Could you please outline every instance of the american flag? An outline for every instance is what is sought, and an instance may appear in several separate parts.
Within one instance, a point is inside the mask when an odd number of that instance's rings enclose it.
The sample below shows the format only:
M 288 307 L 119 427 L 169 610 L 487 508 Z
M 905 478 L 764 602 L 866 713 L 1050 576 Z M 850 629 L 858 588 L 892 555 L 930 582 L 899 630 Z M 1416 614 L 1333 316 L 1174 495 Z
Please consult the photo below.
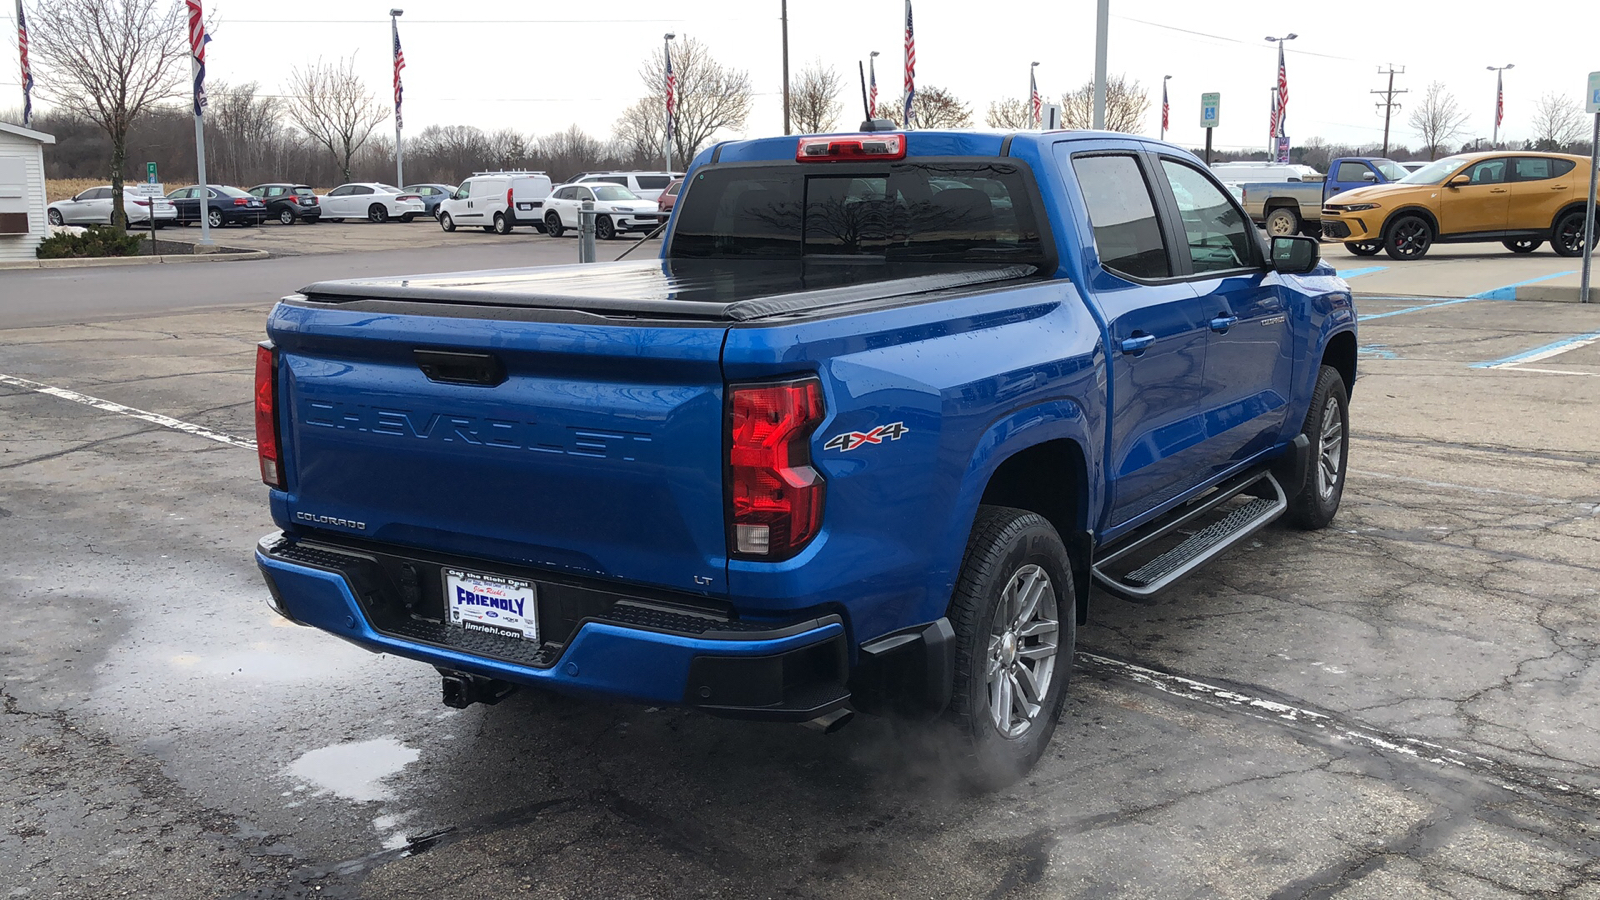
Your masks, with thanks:
M 1495 117 L 1495 128 L 1498 129 L 1501 125 L 1503 121 L 1503 83 L 1501 74 L 1497 73 L 1497 99 Z
M 1037 88 L 1035 76 L 1033 71 L 1030 67 L 1030 98 L 1033 126 L 1038 127 L 1042 124 L 1042 99 Z
M 1167 87 L 1163 81 L 1163 98 L 1161 112 L 1161 129 L 1163 133 L 1170 128 L 1170 121 L 1169 116 L 1170 110 Z
M 906 0 L 905 11 L 905 37 L 904 108 L 904 123 L 906 128 L 913 128 L 915 124 L 913 111 L 915 68 L 916 61 L 912 9 L 911 0 Z
M 393 54 L 394 109 L 397 129 L 402 127 L 402 107 L 403 89 L 401 73 L 406 64 L 398 33 L 397 22 L 392 22 Z
M 22 125 L 28 128 L 31 118 L 31 93 L 33 86 L 33 81 L 29 59 L 29 42 L 22 0 L 16 0 L 16 17 L 18 32 L 18 44 L 20 60 L 20 82 L 24 95 L 24 104 L 22 116 Z
M 1284 134 L 1288 91 L 1283 42 L 1279 41 L 1278 79 L 1273 101 L 1272 123 L 1273 127 L 1272 136 L 1274 140 L 1274 153 L 1276 153 L 1276 139 Z
M 205 45 L 212 40 L 205 27 L 201 0 L 186 0 L 189 40 L 192 56 L 197 63 L 194 78 L 193 93 L 194 97 L 193 115 L 201 116 L 207 104 L 207 99 L 204 88 L 205 70 Z
M 869 56 L 869 93 L 868 112 L 869 118 L 876 117 L 877 113 L 877 100 L 878 92 L 875 73 L 875 59 Z
M 669 138 L 674 135 L 675 99 L 677 80 L 672 65 L 670 54 L 670 47 L 665 47 L 664 51 L 665 57 L 665 107 L 667 122 L 666 133 Z

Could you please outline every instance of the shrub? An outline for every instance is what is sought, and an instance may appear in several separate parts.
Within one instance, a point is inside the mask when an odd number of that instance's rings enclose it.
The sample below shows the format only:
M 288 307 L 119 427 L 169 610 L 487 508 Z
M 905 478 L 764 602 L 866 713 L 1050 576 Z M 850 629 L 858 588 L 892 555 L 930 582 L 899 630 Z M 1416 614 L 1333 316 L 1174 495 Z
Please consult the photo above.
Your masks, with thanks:
M 47 238 L 39 244 L 36 254 L 39 259 L 55 259 L 128 256 L 137 253 L 143 240 L 141 236 L 126 233 L 120 229 L 110 226 L 91 226 L 81 234 L 61 232 Z

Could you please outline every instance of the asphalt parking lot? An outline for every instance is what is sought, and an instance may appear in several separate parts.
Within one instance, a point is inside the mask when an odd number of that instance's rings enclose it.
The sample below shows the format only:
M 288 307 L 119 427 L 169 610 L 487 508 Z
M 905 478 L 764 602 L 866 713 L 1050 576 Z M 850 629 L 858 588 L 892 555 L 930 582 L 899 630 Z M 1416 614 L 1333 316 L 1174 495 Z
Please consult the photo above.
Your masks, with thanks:
M 607 897 L 626 896 L 1436 898 L 1600 897 L 1600 306 L 1471 299 L 1465 289 L 1360 300 L 1362 374 L 1353 397 L 1350 483 L 1334 527 L 1311 535 L 1275 526 L 1150 605 L 1100 598 L 1081 633 L 1071 696 L 1050 752 L 1027 781 L 990 797 L 960 794 L 936 759 L 879 720 L 861 720 L 835 735 L 631 706 L 591 705 L 525 691 L 496 707 L 446 710 L 430 668 L 350 647 L 272 615 L 250 556 L 255 539 L 272 528 L 250 449 L 252 357 L 271 300 L 336 262 L 300 257 L 243 263 L 64 273 L 0 272 L 0 297 L 55 293 L 0 324 L 0 773 L 0 897 Z M 375 272 L 527 264 L 541 242 L 576 253 L 572 239 L 442 234 L 486 247 L 351 253 L 348 264 Z M 286 232 L 431 229 L 419 224 L 297 227 Z M 201 273 L 226 279 L 203 304 L 190 298 Z M 1546 252 L 1514 263 L 1570 264 Z
M 265 250 L 276 256 L 369 252 L 399 249 L 456 248 L 527 244 L 557 248 L 573 262 L 577 261 L 578 243 L 575 229 L 568 229 L 561 238 L 552 238 L 525 226 L 516 228 L 504 236 L 473 227 L 462 227 L 453 232 L 445 232 L 433 218 L 420 218 L 408 223 L 393 220 L 379 224 L 358 220 L 285 226 L 272 222 L 253 227 L 232 226 L 212 231 L 214 243 L 226 246 Z M 597 252 L 600 257 L 614 256 L 636 242 L 640 235 L 632 235 L 598 243 Z M 158 232 L 163 239 L 197 242 L 201 234 L 198 226 L 174 226 Z

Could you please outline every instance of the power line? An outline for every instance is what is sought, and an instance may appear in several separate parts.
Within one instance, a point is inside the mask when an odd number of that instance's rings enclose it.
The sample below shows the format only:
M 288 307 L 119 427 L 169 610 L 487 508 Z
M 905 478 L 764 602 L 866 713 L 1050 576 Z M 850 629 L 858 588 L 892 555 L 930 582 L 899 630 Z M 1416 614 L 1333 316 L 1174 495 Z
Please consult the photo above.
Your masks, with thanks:
M 1397 70 L 1391 62 L 1387 71 L 1380 68 L 1378 74 L 1388 74 L 1388 87 L 1384 90 L 1374 90 L 1369 93 L 1385 96 L 1385 101 L 1376 105 L 1384 109 L 1384 134 L 1382 155 L 1387 157 L 1389 152 L 1390 124 L 1392 111 L 1401 106 L 1393 100 L 1396 94 L 1409 92 L 1405 90 L 1397 91 L 1394 87 L 1394 76 L 1405 72 L 1404 66 Z
M 1152 27 L 1230 43 L 1246 45 L 1254 47 L 1260 45 L 1256 42 L 1244 40 L 1198 31 L 1112 13 L 1112 17 Z M 1292 55 L 1310 56 L 1343 61 L 1358 62 L 1353 58 L 1295 49 L 1287 51 Z

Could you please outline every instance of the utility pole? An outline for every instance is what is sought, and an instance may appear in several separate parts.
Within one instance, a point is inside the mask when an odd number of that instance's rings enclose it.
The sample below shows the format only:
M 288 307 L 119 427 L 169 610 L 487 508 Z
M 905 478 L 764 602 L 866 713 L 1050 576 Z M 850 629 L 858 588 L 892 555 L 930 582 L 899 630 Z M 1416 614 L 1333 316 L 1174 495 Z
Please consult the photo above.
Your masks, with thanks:
M 1385 121 L 1382 156 L 1387 157 L 1389 153 L 1390 125 L 1392 111 L 1400 106 L 1394 99 L 1395 95 L 1409 92 L 1405 90 L 1397 91 L 1394 87 L 1394 76 L 1406 72 L 1403 66 L 1397 70 L 1391 62 L 1387 71 L 1380 68 L 1378 74 L 1388 74 L 1388 88 L 1384 90 L 1374 90 L 1369 93 L 1384 95 L 1386 100 L 1378 105 L 1384 109 Z
M 782 42 L 783 95 L 784 117 L 784 135 L 791 135 L 791 109 L 789 63 L 789 49 L 787 19 L 787 0 L 781 0 Z

